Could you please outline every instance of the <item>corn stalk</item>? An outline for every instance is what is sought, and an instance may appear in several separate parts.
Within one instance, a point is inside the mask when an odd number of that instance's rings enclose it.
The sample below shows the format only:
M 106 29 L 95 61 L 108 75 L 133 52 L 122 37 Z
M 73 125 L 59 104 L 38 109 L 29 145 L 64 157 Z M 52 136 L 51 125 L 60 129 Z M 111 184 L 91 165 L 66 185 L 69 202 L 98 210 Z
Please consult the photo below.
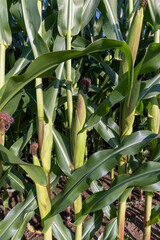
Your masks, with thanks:
M 90 79 L 86 78 L 84 78 L 80 81 L 79 86 L 79 90 L 77 102 L 77 105 L 75 113 L 75 117 L 73 122 L 72 133 L 72 146 L 73 152 L 74 166 L 75 170 L 83 166 L 84 162 L 84 158 L 86 149 L 86 142 L 87 134 L 86 130 L 81 133 L 79 133 L 82 129 L 86 120 L 86 93 L 87 93 L 91 83 Z M 76 220 L 81 216 L 82 212 L 82 196 L 80 195 L 75 201 L 74 203 L 75 219 Z M 82 223 L 81 223 L 76 226 L 75 239 L 78 240 L 82 239 Z
M 38 121 L 38 144 L 40 156 L 40 159 L 47 178 L 47 186 L 44 186 L 36 185 L 37 195 L 40 212 L 41 217 L 42 221 L 42 225 L 45 218 L 49 216 L 51 213 L 51 209 L 50 188 L 50 179 L 51 157 L 51 153 L 53 140 L 52 133 L 52 123 L 50 119 L 49 123 L 45 124 L 44 117 L 44 108 L 43 97 L 42 78 L 36 78 L 35 86 L 36 88 L 37 111 Z M 27 10 L 27 2 L 24 0 L 22 0 L 22 6 L 24 17 L 25 22 L 28 35 L 30 41 L 34 56 L 36 59 L 39 55 L 39 53 L 35 44 L 35 39 L 33 39 L 33 34 L 30 33 L 30 29 L 28 15 Z M 38 35 L 42 36 L 42 0 L 37 0 L 37 8 L 40 19 L 40 23 L 38 31 Z M 44 239 L 47 240 L 52 239 L 52 227 L 48 227 L 50 228 L 44 234 Z M 33 156 L 33 162 L 34 164 L 40 166 L 40 162 L 37 157 L 36 159 L 35 156 L 37 154 L 32 154 Z
M 160 118 L 159 105 L 157 97 L 154 97 L 149 100 L 148 120 L 148 129 L 155 133 L 158 133 L 159 131 L 159 122 Z M 147 223 L 150 219 L 152 207 L 152 199 L 154 195 L 153 192 L 147 192 L 146 190 L 145 195 L 145 204 L 144 223 L 144 233 L 143 240 L 150 240 L 151 234 L 151 225 L 147 226 Z M 155 150 L 156 148 L 158 143 L 157 138 L 150 143 L 150 149 L 151 155 Z M 159 31 L 158 26 L 155 26 L 155 30 L 154 41 L 155 43 L 159 43 Z
M 133 122 L 134 124 L 136 105 L 137 105 L 141 82 L 138 80 L 133 81 L 135 82 L 129 80 L 128 83 L 128 93 L 124 102 L 121 106 L 120 126 L 121 142 L 125 137 L 129 135 L 133 132 Z M 127 42 L 130 48 L 132 55 L 133 65 L 134 65 L 136 58 L 137 55 L 140 38 L 143 20 L 144 9 L 147 2 L 141 1 L 132 21 L 129 31 L 127 39 Z M 118 217 L 118 227 L 119 239 L 122 240 L 124 239 L 124 230 L 125 218 L 126 200 L 121 202 L 120 198 L 119 200 Z M 122 156 L 119 161 L 118 168 L 118 174 L 122 174 L 126 173 L 127 160 L 127 156 Z M 125 77 L 128 70 L 127 67 L 127 63 L 125 57 L 124 60 L 120 69 L 120 80 L 122 76 Z

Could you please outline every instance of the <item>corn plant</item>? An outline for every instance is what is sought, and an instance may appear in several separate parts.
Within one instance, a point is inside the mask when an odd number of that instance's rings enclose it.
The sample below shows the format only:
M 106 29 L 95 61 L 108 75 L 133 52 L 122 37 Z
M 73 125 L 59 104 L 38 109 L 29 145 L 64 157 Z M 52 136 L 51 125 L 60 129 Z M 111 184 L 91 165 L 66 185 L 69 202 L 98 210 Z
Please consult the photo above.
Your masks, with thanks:
M 150 239 L 150 225 L 156 223 L 159 219 L 159 205 L 151 211 L 152 192 L 160 190 L 159 135 L 159 88 L 160 76 L 159 72 L 160 64 L 159 23 L 160 24 L 158 0 L 139 1 L 77 0 L 43 0 L 18 0 L 12 1 L 1 0 L 0 17 L 0 118 L 0 186 L 6 189 L 6 182 L 11 188 L 20 192 L 21 200 L 4 218 L 0 223 L 0 239 L 21 239 L 29 221 L 36 213 L 40 216 L 45 240 L 50 240 L 53 236 L 57 239 L 77 240 L 86 239 L 91 239 L 102 223 L 104 213 L 110 222 L 99 239 L 124 239 L 124 231 L 126 204 L 127 199 L 134 187 L 146 191 L 146 209 L 151 209 L 146 211 L 144 239 Z M 64 224 L 60 213 L 72 204 L 74 205 L 75 227 L 75 237 Z M 113 174 L 111 188 L 105 190 L 97 180 L 109 173 Z M 66 176 L 66 182 L 62 191 L 53 198 L 52 194 L 61 176 Z M 149 160 L 142 163 L 138 159 L 144 149 L 150 155 Z M 90 187 L 92 191 L 92 195 L 82 202 L 82 193 Z M 90 212 L 94 212 L 93 217 L 82 225 L 84 220 Z M 113 202 L 118 199 L 118 210 L 116 214 Z M 114 172 L 118 165 L 118 176 L 114 178 Z M 133 167 L 135 157 L 138 164 Z M 106 148 L 102 150 L 102 143 L 105 143 Z

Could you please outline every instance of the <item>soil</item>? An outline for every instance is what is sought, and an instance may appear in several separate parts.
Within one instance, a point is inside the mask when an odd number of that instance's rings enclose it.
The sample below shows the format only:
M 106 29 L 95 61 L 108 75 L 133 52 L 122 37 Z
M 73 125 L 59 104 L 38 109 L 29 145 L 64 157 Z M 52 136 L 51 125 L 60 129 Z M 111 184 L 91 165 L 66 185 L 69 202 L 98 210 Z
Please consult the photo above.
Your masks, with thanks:
M 134 189 L 130 198 L 127 203 L 126 217 L 125 228 L 125 235 L 133 240 L 143 240 L 143 230 L 144 208 L 144 194 L 140 194 L 139 189 Z M 40 217 L 36 215 L 32 219 L 29 223 L 26 229 L 22 240 L 43 240 L 42 229 L 40 221 Z M 75 229 L 74 224 L 74 217 L 73 206 L 66 208 L 66 211 L 62 212 L 61 215 L 65 225 L 74 233 Z M 102 235 L 105 228 L 108 222 L 107 216 L 103 216 L 103 221 L 100 227 L 91 240 L 98 240 L 99 236 Z M 160 222 L 152 226 L 152 231 L 151 240 L 160 240 Z M 10 191 L 9 196 L 9 210 L 19 202 L 19 198 L 17 192 L 11 193 Z M 54 191 L 52 197 L 56 195 L 62 190 L 65 183 L 65 178 L 62 176 Z M 108 189 L 110 185 L 110 177 L 111 176 L 107 175 L 99 180 L 103 184 L 104 188 Z M 153 201 L 153 207 L 160 203 L 160 192 L 156 192 Z M 4 217 L 4 207 L 0 198 L 0 218 L 3 219 Z M 89 189 L 83 193 L 83 200 L 92 194 L 90 189 Z M 117 201 L 113 204 L 117 207 Z M 88 216 L 89 219 L 92 216 Z M 57 240 L 54 237 L 53 240 Z

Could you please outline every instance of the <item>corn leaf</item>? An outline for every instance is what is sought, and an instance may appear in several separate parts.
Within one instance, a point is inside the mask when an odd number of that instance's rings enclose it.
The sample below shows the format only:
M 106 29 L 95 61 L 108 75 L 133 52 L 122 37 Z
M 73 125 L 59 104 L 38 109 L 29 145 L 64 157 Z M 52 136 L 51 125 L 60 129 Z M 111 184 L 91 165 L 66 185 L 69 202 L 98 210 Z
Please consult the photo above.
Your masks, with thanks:
M 11 239 L 12 240 L 21 240 L 26 229 L 27 225 L 27 224 L 35 214 L 35 212 L 33 211 L 28 213 L 24 216 L 23 221 L 22 223 L 21 223 L 19 228 L 15 233 Z
M 159 0 L 148 0 L 148 7 L 151 18 L 152 19 L 152 23 L 154 26 L 159 25 L 160 25 L 160 4 Z
M 160 179 L 160 163 L 151 162 L 147 162 L 139 166 L 134 173 L 130 175 L 124 174 L 119 175 L 115 180 L 112 187 L 109 190 L 100 192 L 94 194 L 85 200 L 83 204 L 82 215 L 76 222 L 76 224 L 79 224 L 85 218 L 87 214 L 93 211 L 96 211 L 110 204 L 121 196 L 121 195 L 127 187 L 139 187 L 154 183 L 159 181 Z
M 62 171 L 68 176 L 71 176 L 71 167 L 72 159 L 70 149 L 70 145 L 68 139 L 64 136 L 59 133 L 54 128 L 52 129 L 53 135 L 53 140 L 55 145 L 55 149 L 57 162 Z
M 35 187 L 31 190 L 30 190 L 27 196 L 25 201 L 16 205 L 6 216 L 1 222 L 0 227 L 0 239 L 5 240 L 9 240 L 17 231 L 21 225 L 23 221 L 25 214 L 33 211 L 38 207 L 36 199 L 37 197 L 35 189 Z M 59 179 L 59 177 L 52 173 L 51 173 L 50 177 L 50 181 L 51 191 L 54 189 Z
M 85 1 L 83 8 L 82 17 L 81 29 L 83 29 L 89 22 L 95 14 L 96 12 L 96 10 L 100 2 L 100 0 L 89 0 Z
M 0 44 L 2 44 L 6 46 L 7 47 L 11 44 L 12 40 L 11 30 L 10 29 L 8 17 L 8 13 L 7 0 L 0 0 L 0 24 L 1 22 L 0 27 Z
M 103 29 L 104 33 L 107 37 L 108 38 L 115 39 L 121 41 L 123 41 L 123 38 L 121 33 L 117 16 L 117 0 L 113 0 L 111 1 L 107 0 L 103 0 L 100 5 L 99 7 L 104 17 L 102 29 Z
M 144 57 L 143 63 L 140 70 L 139 74 L 147 73 L 152 72 L 154 72 L 158 70 L 159 68 L 160 70 L 160 43 L 153 43 L 151 44 L 150 44 Z
M 70 29 L 71 33 L 72 36 L 77 35 L 79 32 L 81 28 L 81 22 L 83 6 L 83 0 L 57 0 L 58 8 L 58 28 L 60 35 L 64 37 L 67 35 L 68 29 Z
M 133 154 L 137 153 L 140 149 L 150 142 L 154 138 L 158 136 L 149 131 L 138 131 L 126 137 L 124 141 L 119 145 L 119 147 L 113 150 L 106 150 L 100 151 L 92 155 L 84 166 L 76 170 L 68 180 L 64 188 L 61 193 L 56 196 L 52 201 L 52 211 L 53 213 L 51 217 L 45 221 L 45 231 L 52 222 L 55 215 L 62 211 L 73 202 L 78 197 L 80 193 L 87 189 L 89 186 L 90 182 L 103 176 L 109 172 L 113 168 L 114 168 L 117 163 L 118 159 L 117 159 L 120 155 L 129 154 Z M 121 187 L 125 189 L 127 187 L 124 185 Z M 120 192 L 122 193 L 122 188 Z
M 93 43 L 88 46 L 88 47 L 81 51 L 77 50 L 66 51 L 62 51 L 50 53 L 45 54 L 39 57 L 32 62 L 25 73 L 22 75 L 15 77 L 10 78 L 7 82 L 5 86 L 5 88 L 0 104 L 0 110 L 4 109 L 3 108 L 12 97 L 26 85 L 30 82 L 37 77 L 44 77 L 50 76 L 50 74 L 48 75 L 47 71 L 55 68 L 59 64 L 66 60 L 86 55 L 92 53 L 96 52 L 105 51 L 106 49 L 113 48 L 119 49 L 124 52 L 127 58 L 129 67 L 128 78 L 131 79 L 132 74 L 133 70 L 132 65 L 132 58 L 130 50 L 126 43 L 115 40 L 103 39 L 99 39 Z
M 13 76 L 15 76 L 19 74 L 31 61 L 32 59 L 33 61 L 33 55 L 31 47 L 25 46 L 24 45 L 21 56 L 20 57 L 15 63 L 12 69 L 6 74 L 5 79 L 6 81 Z
M 23 161 L 16 156 L 6 148 L 4 146 L 0 145 L 0 153 L 3 162 L 11 165 L 16 164 L 18 165 L 26 171 L 33 180 L 35 182 L 42 185 L 46 185 L 47 183 L 47 181 L 45 173 L 43 169 L 44 168 L 38 167 L 40 166 L 35 166 L 31 164 L 29 164 Z
M 22 0 L 21 3 L 22 3 L 22 7 L 24 19 L 25 25 L 30 42 L 32 49 L 35 58 L 44 53 L 49 52 L 49 50 L 47 46 L 42 38 L 38 33 L 40 25 L 40 16 L 38 11 L 37 0 L 28 1 L 26 0 Z
M 142 101 L 141 100 L 150 98 L 156 96 L 158 93 L 159 95 L 160 83 L 160 74 L 157 74 L 156 76 L 149 80 L 143 81 L 142 80 L 141 85 L 139 97 L 138 101 Z
M 102 223 L 103 214 L 101 210 L 96 212 L 95 213 L 91 219 L 87 221 L 83 227 L 82 239 L 84 240 L 88 240 L 92 239 L 92 238 L 94 234 L 99 228 Z
M 52 223 L 53 236 L 58 240 L 72 240 L 73 238 L 73 237 L 71 233 L 67 227 L 65 226 L 61 217 L 59 214 L 57 214 L 54 219 Z
M 111 220 L 107 225 L 102 236 L 99 240 L 115 240 L 118 235 L 117 230 L 117 218 L 115 218 Z
M 154 224 L 158 222 L 159 222 L 160 218 L 160 204 L 159 204 L 153 208 L 151 212 L 151 216 L 149 221 L 147 222 L 147 226 Z

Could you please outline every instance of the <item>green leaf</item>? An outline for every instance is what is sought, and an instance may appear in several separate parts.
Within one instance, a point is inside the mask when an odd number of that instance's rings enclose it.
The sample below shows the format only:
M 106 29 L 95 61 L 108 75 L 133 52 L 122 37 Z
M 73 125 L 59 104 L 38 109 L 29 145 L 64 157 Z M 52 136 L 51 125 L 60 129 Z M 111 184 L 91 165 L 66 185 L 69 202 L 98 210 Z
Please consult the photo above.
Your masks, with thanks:
M 109 126 L 108 128 L 108 124 L 106 122 L 105 118 L 103 117 L 94 127 L 96 130 L 100 135 L 112 148 L 116 148 L 119 144 L 120 140 L 118 134 L 115 133 L 113 128 L 113 131 Z M 91 105 L 87 107 L 89 112 L 92 114 L 94 113 L 94 107 L 95 106 Z
M 159 222 L 160 218 L 160 204 L 159 204 L 153 208 L 151 212 L 151 216 L 149 221 L 147 222 L 147 226 L 154 224 L 158 222 Z
M 48 119 L 48 120 L 52 119 L 55 108 L 59 86 L 60 81 L 61 80 L 57 79 L 51 83 L 47 89 L 45 89 L 44 94 L 44 107 L 45 113 Z M 61 67 L 61 72 L 63 68 L 63 64 Z
M 106 240 L 115 240 L 118 235 L 117 230 L 117 218 L 115 218 L 111 220 L 107 225 L 107 226 L 104 231 L 103 238 L 101 239 Z
M 27 213 L 24 217 L 23 222 L 21 223 L 19 228 L 15 233 L 11 239 L 12 240 L 21 240 L 26 229 L 27 225 L 27 224 L 31 219 L 34 215 L 36 213 L 33 211 L 29 213 Z
M 103 0 L 100 5 L 99 7 L 104 17 L 103 25 L 102 28 L 107 38 L 114 39 L 121 41 L 123 41 L 123 38 L 121 33 L 117 16 L 117 0 L 113 0 L 111 1 L 107 0 Z
M 156 96 L 158 93 L 159 95 L 160 81 L 160 74 L 157 74 L 156 76 L 149 80 L 143 81 L 142 80 L 141 85 L 139 97 L 138 101 L 140 102 L 142 100 L 150 98 Z
M 115 180 L 112 187 L 109 190 L 96 193 L 91 196 L 84 201 L 82 211 L 82 217 L 79 218 L 76 222 L 76 224 L 79 224 L 85 218 L 87 214 L 93 211 L 96 211 L 110 204 L 121 196 L 121 195 L 127 187 L 136 187 L 143 186 L 157 182 L 160 180 L 160 163 L 151 162 L 147 162 L 139 166 L 134 173 L 130 175 L 124 174 L 119 175 Z
M 9 166 L 3 166 L 3 171 L 2 175 L 0 179 L 0 189 L 1 189 L 8 175 L 12 168 L 12 165 L 11 167 Z
M 46 185 L 47 183 L 47 181 L 46 176 L 44 171 L 41 167 L 33 165 L 34 164 L 29 164 L 21 160 L 17 157 L 11 152 L 6 148 L 4 146 L 0 145 L 0 152 L 2 159 L 2 161 L 8 164 L 17 164 L 26 171 L 33 180 L 34 182 L 39 184 L 42 185 Z
M 13 167 L 9 173 L 8 173 L 6 181 L 8 184 L 9 185 L 14 189 L 15 189 L 20 192 L 27 193 L 29 192 L 26 189 L 26 183 L 24 177 L 21 175 L 22 174 L 15 169 Z
M 144 58 L 143 63 L 140 70 L 139 74 L 147 73 L 152 72 L 154 72 L 158 70 L 159 68 L 160 70 L 160 43 L 153 43 L 151 44 L 150 44 L 147 50 L 146 54 Z
M 116 217 L 116 210 L 113 205 L 109 205 L 107 206 L 106 206 L 103 208 L 102 209 L 103 212 L 109 220 L 110 220 L 115 217 Z M 100 182 L 95 180 L 93 180 L 90 186 L 93 193 L 99 192 L 104 190 L 104 189 Z
M 105 51 L 106 49 L 113 48 L 119 49 L 124 52 L 127 58 L 129 67 L 128 77 L 131 79 L 133 69 L 132 66 L 132 58 L 130 50 L 126 43 L 115 40 L 103 39 L 99 39 L 93 43 L 88 46 L 88 47 L 81 51 L 77 50 L 66 51 L 62 51 L 50 53 L 45 54 L 39 57 L 32 62 L 25 73 L 21 76 L 15 77 L 10 78 L 7 82 L 5 86 L 5 88 L 1 101 L 0 106 L 0 110 L 2 109 L 11 98 L 27 84 L 31 81 L 37 77 L 44 77 L 49 76 L 48 71 L 54 68 L 59 64 L 69 59 L 75 58 L 77 57 L 84 56 L 84 55 L 96 52 Z M 47 74 L 44 75 L 44 73 L 47 73 Z
M 20 27 L 25 31 L 26 31 L 25 27 L 25 23 L 24 22 L 22 10 L 20 1 L 17 1 L 15 4 L 15 2 L 11 4 L 10 11 L 11 14 L 14 18 Z
M 159 0 L 148 0 L 148 6 L 151 18 L 154 25 L 160 25 L 160 4 Z
M 32 59 L 33 61 L 33 56 L 32 49 L 29 47 L 24 46 L 22 52 L 21 56 L 18 59 L 15 63 L 12 69 L 6 74 L 5 79 L 6 81 L 13 76 L 15 76 L 19 74 L 31 61 Z
M 61 217 L 58 213 L 54 218 L 53 222 L 52 223 L 52 228 L 53 236 L 58 240 L 72 240 L 73 238 L 71 233 L 67 227 L 65 226 Z
M 26 0 L 22 0 L 21 3 L 22 3 L 22 7 L 24 19 L 25 25 L 30 42 L 34 55 L 35 58 L 47 52 L 49 52 L 49 50 L 47 46 L 40 35 L 38 33 L 41 22 L 37 4 L 37 0 L 28 1 Z
M 82 20 L 81 29 L 83 29 L 89 22 L 95 14 L 96 12 L 96 10 L 99 4 L 100 0 L 88 0 L 86 1 L 85 2 L 83 8 L 82 16 Z
M 129 154 L 134 154 L 136 153 L 147 144 L 154 138 L 158 136 L 149 131 L 138 131 L 126 137 L 124 141 L 119 145 L 119 147 L 113 150 L 105 150 L 97 152 L 90 157 L 86 164 L 82 167 L 73 172 L 72 176 L 68 180 L 64 188 L 61 193 L 56 196 L 52 201 L 52 213 L 53 213 L 51 217 L 45 221 L 45 231 L 50 224 L 51 224 L 53 219 L 55 215 L 62 211 L 67 207 L 74 202 L 74 200 L 78 197 L 80 193 L 86 190 L 90 186 L 90 182 L 103 176 L 109 172 L 113 168 L 114 168 L 117 163 L 117 159 L 120 155 Z M 125 189 L 127 187 L 121 186 Z M 109 204 L 107 204 L 107 202 L 105 206 Z
M 58 26 L 59 34 L 64 37 L 66 36 L 68 31 L 70 31 L 71 35 L 73 36 L 78 34 L 81 28 L 81 21 L 83 6 L 83 0 L 57 0 L 58 8 Z
M 117 103 L 122 101 L 126 95 L 127 89 L 127 78 L 124 78 L 118 85 L 104 101 L 100 104 L 96 110 L 89 118 L 85 124 L 84 129 L 82 131 L 88 128 L 90 128 L 94 126 L 99 122 L 102 117 L 109 113 L 110 109 Z
M 23 202 L 18 204 L 7 214 L 7 216 L 1 221 L 0 228 L 0 239 L 3 240 L 9 240 L 13 235 L 22 223 L 23 222 L 23 218 L 25 213 L 22 214 L 18 216 L 18 214 L 21 210 L 24 204 Z
M 152 192 L 159 191 L 160 189 L 160 182 L 157 182 L 157 183 L 150 185 L 145 186 L 141 188 L 142 190 Z
M 11 44 L 12 40 L 11 30 L 10 29 L 8 17 L 8 13 L 7 0 L 0 0 L 0 24 L 1 22 L 0 27 L 0 44 L 2 44 L 6 46 L 7 47 Z
M 20 92 L 14 96 L 5 106 L 2 111 L 7 113 L 11 116 L 16 112 L 17 108 L 22 97 L 22 94 L 24 93 Z
M 68 176 L 71 176 L 71 165 L 72 159 L 70 149 L 70 145 L 68 139 L 53 128 L 52 130 L 54 143 L 55 147 L 56 156 L 57 162 L 62 171 Z
M 87 221 L 83 227 L 82 239 L 84 240 L 88 240 L 92 239 L 92 238 L 94 234 L 99 228 L 102 223 L 103 215 L 102 211 L 97 211 L 90 220 Z
M 24 136 L 20 138 L 15 142 L 14 143 L 10 148 L 9 150 L 15 155 L 20 157 L 24 148 L 31 138 L 36 129 L 36 123 L 37 122 L 33 121 L 30 126 L 27 132 Z
M 24 215 L 33 211 L 38 207 L 36 199 L 36 193 L 35 186 L 32 191 L 31 189 L 25 201 L 21 203 L 16 205 L 6 216 L 1 222 L 0 227 L 0 239 L 5 240 L 9 240 L 13 235 L 20 227 L 23 221 Z M 59 179 L 55 174 L 51 173 L 50 177 L 50 181 L 51 191 L 55 188 Z
M 60 81 L 62 77 L 63 67 L 64 67 L 64 63 L 61 63 L 57 69 L 55 70 L 57 79 L 51 83 L 51 84 L 44 92 L 44 109 L 46 114 L 49 120 L 53 118 L 53 114 L 55 109 L 56 99 L 57 101 L 57 96 L 59 88 Z M 53 51 L 56 51 L 65 49 L 65 39 L 59 36 L 57 36 L 54 43 Z

